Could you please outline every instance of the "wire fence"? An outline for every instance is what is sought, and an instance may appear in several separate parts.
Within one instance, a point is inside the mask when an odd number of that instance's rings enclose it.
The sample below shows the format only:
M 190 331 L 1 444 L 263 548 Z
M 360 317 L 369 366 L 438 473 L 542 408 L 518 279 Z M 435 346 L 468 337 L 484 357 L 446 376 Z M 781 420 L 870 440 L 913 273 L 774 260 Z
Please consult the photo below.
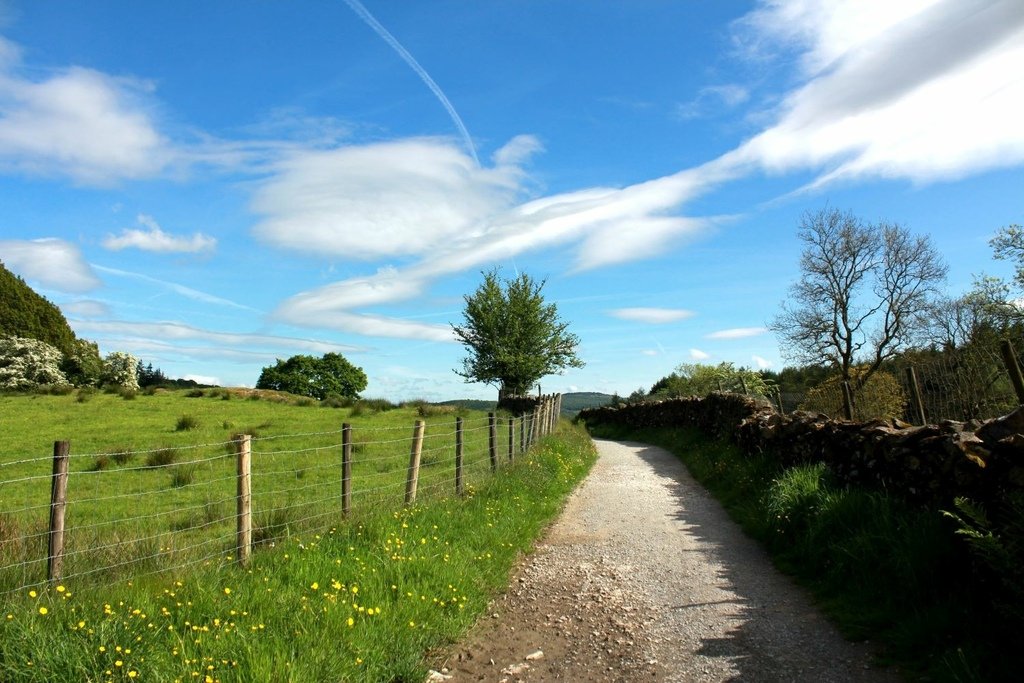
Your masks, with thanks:
M 0 461 L 0 597 L 51 581 L 99 581 L 148 575 L 207 563 L 246 560 L 250 552 L 293 533 L 327 529 L 344 521 L 398 509 L 405 505 L 472 493 L 556 426 L 558 396 L 546 397 L 534 412 L 518 417 L 485 416 L 404 427 L 345 425 L 337 431 L 276 436 L 244 435 L 230 441 L 154 450 L 80 454 L 69 451 L 67 442 L 55 442 L 53 456 L 16 457 Z

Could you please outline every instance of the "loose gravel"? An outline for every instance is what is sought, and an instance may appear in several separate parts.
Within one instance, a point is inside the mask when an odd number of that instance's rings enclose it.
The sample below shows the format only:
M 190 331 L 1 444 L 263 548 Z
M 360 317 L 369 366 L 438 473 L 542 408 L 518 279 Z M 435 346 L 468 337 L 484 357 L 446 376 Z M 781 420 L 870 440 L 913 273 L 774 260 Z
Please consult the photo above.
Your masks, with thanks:
M 674 456 L 662 449 L 637 443 L 596 441 L 600 458 L 535 553 L 523 562 L 506 594 L 492 603 L 490 614 L 430 675 L 433 681 L 773 681 L 899 681 L 898 673 L 873 666 L 870 644 L 850 644 L 821 616 L 805 592 L 775 570 L 764 551 L 744 534 Z

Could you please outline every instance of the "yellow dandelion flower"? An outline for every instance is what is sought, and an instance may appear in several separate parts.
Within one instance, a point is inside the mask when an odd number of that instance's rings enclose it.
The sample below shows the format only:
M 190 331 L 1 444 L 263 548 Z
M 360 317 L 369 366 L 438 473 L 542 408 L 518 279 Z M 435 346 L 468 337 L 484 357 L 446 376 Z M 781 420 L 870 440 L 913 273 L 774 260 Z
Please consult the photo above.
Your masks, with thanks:
M 123 661 L 121 660 L 116 660 L 114 663 L 115 667 L 120 667 L 123 665 Z
M 232 591 L 231 592 L 231 588 L 227 587 L 226 586 L 223 590 L 224 594 L 229 596 Z
M 46 615 L 48 612 L 48 608 L 44 606 L 40 606 L 38 610 L 40 615 Z
M 37 592 L 34 590 L 30 590 L 29 593 L 28 593 L 31 598 L 36 598 L 37 596 Z
M 347 620 L 347 624 L 349 627 L 353 627 L 355 622 L 354 618 L 350 617 Z
M 319 585 L 318 582 L 313 582 L 310 587 L 311 589 L 315 591 L 319 589 Z
M 59 593 L 64 593 L 66 590 L 65 586 L 61 585 L 57 585 L 55 590 Z
M 134 670 L 130 670 L 127 674 L 129 678 L 133 679 L 137 677 L 138 673 L 138 672 Z
M 101 653 L 105 652 L 106 651 L 106 647 L 101 645 L 101 646 L 98 647 L 98 651 Z

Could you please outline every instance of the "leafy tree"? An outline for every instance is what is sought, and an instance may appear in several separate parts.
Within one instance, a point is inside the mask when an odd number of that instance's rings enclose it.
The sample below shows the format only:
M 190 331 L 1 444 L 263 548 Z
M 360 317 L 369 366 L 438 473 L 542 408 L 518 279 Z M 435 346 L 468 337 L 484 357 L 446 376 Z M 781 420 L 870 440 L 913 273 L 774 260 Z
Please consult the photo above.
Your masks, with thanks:
M 667 398 L 691 396 L 705 396 L 713 392 L 722 391 L 768 396 L 772 389 L 761 373 L 745 368 L 736 368 L 733 363 L 723 362 L 715 365 L 683 363 L 675 371 L 654 384 L 649 393 L 652 396 Z
M 85 340 L 75 339 L 72 344 L 72 349 L 70 353 L 66 354 L 61 364 L 61 368 L 71 383 L 76 386 L 94 386 L 100 383 L 103 371 L 103 362 L 96 343 Z
M 484 281 L 472 295 L 465 296 L 464 325 L 453 325 L 454 334 L 466 347 L 468 355 L 462 362 L 462 369 L 454 371 L 468 382 L 482 382 L 499 388 L 499 397 L 526 395 L 543 376 L 560 372 L 568 367 L 581 368 L 585 363 L 575 355 L 580 338 L 568 331 L 568 324 L 559 319 L 556 304 L 545 302 L 541 292 L 545 283 L 536 281 L 524 273 L 512 280 L 500 280 L 496 269 L 484 274 Z
M 283 391 L 302 396 L 307 396 L 322 400 L 330 395 L 357 398 L 359 392 L 366 388 L 367 378 L 362 369 L 349 363 L 340 353 L 327 353 L 322 358 L 306 355 L 296 355 L 285 360 L 277 359 L 275 366 L 264 367 L 255 388 Z
M 57 348 L 45 342 L 36 339 L 17 337 L 2 337 L 0 341 L 0 389 L 21 391 L 34 389 L 45 385 L 58 386 L 70 384 L 59 367 L 63 356 Z
M 994 249 L 994 257 L 998 260 L 1008 260 L 1016 262 L 1015 280 L 1019 286 L 1024 287 L 1024 227 L 1014 224 L 1000 229 L 990 242 L 990 246 Z
M 102 385 L 122 388 L 128 390 L 139 390 L 139 385 L 137 373 L 138 359 L 131 354 L 119 351 L 108 354 L 104 360 L 101 381 Z
M 848 382 L 854 397 L 883 363 L 910 346 L 915 334 L 919 332 L 921 316 L 946 274 L 946 267 L 928 238 L 912 236 L 904 227 L 887 223 L 867 224 L 848 212 L 827 209 L 803 215 L 798 235 L 805 247 L 800 260 L 801 279 L 791 287 L 789 303 L 784 303 L 782 313 L 770 323 L 771 329 L 779 335 L 789 356 L 805 364 L 822 364 L 836 368 L 842 381 Z M 853 369 L 859 366 L 863 369 L 854 374 Z

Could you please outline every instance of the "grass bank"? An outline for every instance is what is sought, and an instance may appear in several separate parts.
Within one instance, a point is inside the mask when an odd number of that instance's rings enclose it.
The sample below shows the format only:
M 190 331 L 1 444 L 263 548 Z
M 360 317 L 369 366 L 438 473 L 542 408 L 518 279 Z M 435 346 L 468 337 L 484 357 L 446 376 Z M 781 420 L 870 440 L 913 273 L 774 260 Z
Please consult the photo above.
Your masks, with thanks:
M 955 520 L 941 510 L 913 506 L 886 492 L 841 488 L 832 479 L 823 463 L 785 468 L 768 455 L 746 455 L 727 442 L 711 440 L 694 429 L 653 429 L 640 432 L 597 426 L 591 430 L 597 437 L 635 440 L 658 445 L 676 454 L 744 529 L 767 548 L 777 566 L 810 589 L 823 609 L 849 638 L 881 644 L 886 662 L 898 664 L 910 677 L 938 681 L 1010 680 L 1016 677 L 1024 658 L 1012 643 L 1020 613 L 1011 605 L 997 603 L 992 596 L 1008 594 L 992 583 L 1001 579 L 981 566 Z M 1008 569 L 1020 575 L 1020 566 Z
M 446 498 L 406 509 L 368 512 L 317 533 L 294 534 L 255 554 L 249 569 L 241 569 L 225 557 L 181 574 L 167 573 L 104 585 L 60 585 L 12 596 L 0 606 L 0 680 L 14 682 L 65 680 L 106 681 L 423 681 L 430 652 L 455 642 L 483 611 L 494 592 L 504 585 L 515 562 L 531 545 L 590 467 L 596 455 L 586 433 L 565 425 L 494 477 L 471 489 L 464 498 Z

